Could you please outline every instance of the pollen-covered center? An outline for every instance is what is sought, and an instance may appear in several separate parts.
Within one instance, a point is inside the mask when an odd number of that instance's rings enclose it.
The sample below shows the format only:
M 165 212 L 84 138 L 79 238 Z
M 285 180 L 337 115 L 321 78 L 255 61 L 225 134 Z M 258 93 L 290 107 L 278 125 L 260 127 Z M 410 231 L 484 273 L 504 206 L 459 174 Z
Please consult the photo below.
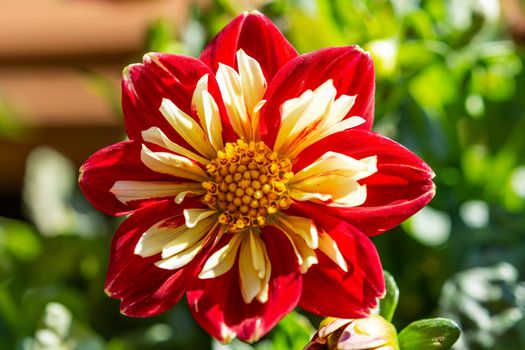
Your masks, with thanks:
M 211 161 L 206 167 L 211 180 L 202 184 L 207 192 L 203 199 L 205 204 L 221 213 L 218 219 L 220 223 L 224 225 L 226 231 L 235 232 L 252 227 L 260 227 L 266 225 L 268 216 L 289 207 L 292 202 L 288 192 L 287 183 L 292 178 L 291 163 L 288 158 L 279 157 L 277 153 L 270 150 L 262 141 L 258 142 L 250 141 L 249 143 L 239 140 L 235 143 L 227 143 L 224 149 L 217 153 L 217 158 Z

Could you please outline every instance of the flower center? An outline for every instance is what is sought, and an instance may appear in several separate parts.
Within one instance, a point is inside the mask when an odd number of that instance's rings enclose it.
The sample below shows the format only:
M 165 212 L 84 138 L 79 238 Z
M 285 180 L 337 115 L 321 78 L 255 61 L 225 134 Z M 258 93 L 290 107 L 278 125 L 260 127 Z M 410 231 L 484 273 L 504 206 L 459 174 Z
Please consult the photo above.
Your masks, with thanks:
M 217 158 L 211 161 L 206 167 L 207 172 L 212 180 L 201 184 L 207 192 L 202 200 L 211 208 L 220 211 L 219 222 L 224 225 L 225 230 L 231 232 L 237 232 L 247 228 L 265 226 L 268 216 L 276 213 L 280 210 L 288 208 L 292 202 L 286 185 L 293 175 L 291 171 L 291 161 L 287 158 L 279 157 L 277 153 L 270 150 L 262 141 L 258 142 L 252 141 L 248 143 L 238 139 L 236 143 L 226 143 L 224 150 L 217 152 Z

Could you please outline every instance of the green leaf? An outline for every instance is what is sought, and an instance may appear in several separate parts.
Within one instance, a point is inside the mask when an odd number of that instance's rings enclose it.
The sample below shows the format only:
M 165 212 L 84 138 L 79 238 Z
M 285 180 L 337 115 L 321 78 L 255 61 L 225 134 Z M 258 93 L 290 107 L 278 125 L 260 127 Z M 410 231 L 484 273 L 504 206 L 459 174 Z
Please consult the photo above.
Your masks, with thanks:
M 315 330 L 306 317 L 296 312 L 292 312 L 279 323 L 272 335 L 272 350 L 300 350 L 304 348 L 305 344 L 307 344 Z
M 423 349 L 427 350 L 448 349 L 456 342 L 460 335 L 460 330 L 457 324 L 452 320 L 444 318 L 435 318 L 431 319 L 418 320 L 410 324 L 401 331 L 398 338 L 401 350 L 419 350 Z
M 380 310 L 379 315 L 389 322 L 391 322 L 397 306 L 399 298 L 399 290 L 396 282 L 393 276 L 389 272 L 385 270 L 384 275 L 386 287 L 386 293 L 385 297 L 380 300 Z

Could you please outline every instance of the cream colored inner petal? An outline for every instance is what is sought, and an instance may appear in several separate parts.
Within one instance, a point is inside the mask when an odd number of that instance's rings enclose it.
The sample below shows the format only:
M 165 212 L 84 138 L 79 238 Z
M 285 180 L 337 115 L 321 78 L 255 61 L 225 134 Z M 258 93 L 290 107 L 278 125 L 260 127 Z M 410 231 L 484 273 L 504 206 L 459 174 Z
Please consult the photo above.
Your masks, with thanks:
M 274 150 L 290 158 L 294 158 L 298 154 L 307 147 L 320 140 L 328 136 L 337 132 L 352 128 L 365 122 L 364 118 L 358 117 L 351 117 L 345 120 L 344 118 L 349 112 L 355 101 L 356 96 L 341 95 L 336 99 L 337 91 L 333 84 L 333 80 L 329 79 L 314 90 L 307 90 L 298 97 L 285 101 L 281 107 L 281 124 L 274 147 Z
M 259 113 L 264 102 L 263 98 L 267 88 L 267 84 L 263 73 L 259 63 L 254 59 L 246 54 L 242 49 L 237 52 L 238 72 L 231 67 L 226 65 L 220 64 L 216 75 L 217 80 L 230 121 L 234 130 L 238 136 L 246 141 L 258 140 L 259 136 Z
M 173 142 L 157 127 L 152 127 L 142 132 L 142 137 L 145 141 L 162 147 L 186 157 L 194 160 L 203 164 L 209 164 L 210 160 L 199 155 Z
M 236 260 L 237 254 L 239 255 L 238 263 L 241 293 L 244 301 L 248 304 L 255 299 L 264 304 L 268 299 L 269 281 L 271 273 L 271 265 L 269 260 L 264 242 L 260 236 L 260 232 L 253 230 L 248 230 L 243 232 L 235 234 L 226 245 L 219 249 L 207 259 L 198 277 L 202 279 L 214 278 L 222 275 L 230 270 L 233 266 Z
M 260 237 L 260 232 L 250 231 L 246 233 L 240 248 L 239 259 L 239 269 L 241 294 L 245 303 L 249 304 L 255 299 L 264 304 L 268 299 L 269 282 L 271 271 L 271 265 L 266 250 L 264 242 Z
M 182 183 L 164 182 L 142 181 L 116 181 L 110 190 L 120 202 L 126 204 L 134 201 L 153 198 L 176 197 L 183 194 L 182 199 L 188 194 L 193 194 L 200 195 L 205 193 L 205 191 L 200 183 Z
M 311 219 L 300 217 L 285 215 L 280 215 L 273 218 L 272 225 L 280 229 L 287 237 L 292 245 L 297 258 L 301 273 L 306 273 L 310 267 L 318 262 L 314 249 L 318 248 L 318 234 L 317 229 L 314 223 Z
M 222 275 L 227 272 L 232 268 L 234 263 L 236 259 L 238 249 L 242 240 L 242 234 L 235 234 L 226 245 L 221 248 L 211 255 L 207 260 L 198 277 L 202 279 L 214 278 Z
M 267 87 L 266 79 L 265 78 L 260 65 L 256 60 L 249 56 L 241 49 L 236 54 L 241 85 L 246 105 L 251 121 L 251 130 L 252 132 L 251 139 L 258 140 L 259 130 L 259 112 L 265 101 L 263 100 Z
M 345 259 L 340 251 L 336 241 L 331 238 L 325 231 L 321 231 L 319 235 L 319 249 L 341 268 L 344 272 L 348 272 L 348 267 Z
M 301 201 L 328 202 L 326 204 L 332 206 L 348 207 L 359 206 L 365 202 L 367 194 L 365 185 L 361 185 L 358 181 L 367 177 L 377 172 L 377 157 L 373 156 L 357 160 L 346 155 L 334 152 L 327 152 L 322 156 L 311 164 L 295 174 L 289 183 L 290 194 L 292 198 Z
M 160 253 L 165 245 L 179 235 L 186 227 L 183 225 L 175 227 L 166 224 L 166 221 L 173 219 L 171 218 L 159 222 L 151 227 L 144 233 L 142 235 L 135 247 L 134 254 L 144 257 L 152 256 Z
M 185 218 L 185 222 L 186 226 L 190 228 L 195 227 L 198 223 L 207 218 L 217 213 L 217 211 L 215 210 L 203 209 L 186 209 L 182 212 Z
M 185 141 L 199 153 L 208 159 L 212 159 L 216 156 L 216 152 L 210 143 L 205 133 L 199 124 L 191 117 L 184 112 L 171 101 L 167 99 L 163 99 L 160 108 L 162 114 L 171 125 L 181 136 Z
M 205 241 L 205 239 L 201 239 L 201 240 L 197 242 L 182 252 L 165 259 L 155 262 L 156 266 L 163 269 L 173 270 L 178 269 L 186 265 L 193 260 L 202 248 Z
M 194 245 L 199 241 L 203 239 L 209 232 L 214 224 L 216 224 L 216 217 L 210 217 L 200 221 L 200 222 L 193 227 L 189 227 L 185 226 L 185 229 L 180 231 L 178 235 L 176 236 L 170 241 L 165 244 L 162 250 L 162 258 L 165 259 L 175 255 L 177 255 Z
M 203 182 L 208 180 L 208 176 L 204 170 L 196 164 L 192 162 L 189 158 L 166 152 L 153 152 L 143 143 L 141 153 L 141 160 L 147 167 L 156 172 L 171 175 L 177 177 L 189 179 L 199 182 Z
M 192 108 L 194 108 L 199 118 L 200 123 L 203 128 L 210 143 L 216 152 L 223 149 L 224 147 L 222 136 L 222 125 L 218 107 L 213 97 L 208 90 L 208 75 L 206 74 L 198 81 L 192 99 Z
M 162 269 L 177 269 L 182 267 L 191 261 L 199 252 L 210 233 L 214 231 L 217 226 L 217 215 L 203 218 L 193 227 L 188 227 L 185 223 L 175 227 L 167 223 L 171 218 L 159 222 L 148 229 L 141 237 L 135 247 L 134 253 L 143 257 L 147 257 L 161 254 L 161 259 L 154 264 Z

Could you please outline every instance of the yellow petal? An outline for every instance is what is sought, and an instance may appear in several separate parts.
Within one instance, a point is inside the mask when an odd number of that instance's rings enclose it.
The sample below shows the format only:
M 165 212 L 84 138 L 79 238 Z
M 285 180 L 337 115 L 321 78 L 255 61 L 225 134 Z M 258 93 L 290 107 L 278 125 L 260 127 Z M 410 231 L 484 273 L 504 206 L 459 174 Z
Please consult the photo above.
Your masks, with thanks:
M 152 143 L 158 145 L 167 149 L 173 152 L 194 160 L 204 165 L 210 163 L 209 159 L 203 157 L 173 142 L 157 127 L 152 127 L 142 132 L 142 137 L 144 141 Z
M 343 94 L 337 98 L 333 103 L 331 107 L 330 112 L 325 121 L 325 126 L 332 126 L 338 123 L 343 120 L 343 119 L 349 112 L 353 106 L 355 102 L 357 96 L 351 96 Z
M 162 250 L 162 258 L 164 259 L 174 255 L 180 254 L 182 252 L 192 246 L 198 241 L 204 238 L 212 229 L 216 223 L 216 218 L 211 217 L 203 220 L 195 226 L 191 228 L 187 227 L 183 230 L 180 230 L 178 234 L 170 241 L 165 244 Z
M 219 67 L 216 76 L 221 93 L 228 115 L 229 119 L 236 134 L 243 139 L 248 140 L 251 134 L 251 125 L 247 111 L 239 75 L 234 69 L 226 65 L 219 63 Z
M 318 233 L 314 223 L 311 219 L 292 216 L 285 215 L 275 217 L 272 223 L 272 225 L 278 228 L 285 233 L 291 244 L 297 257 L 301 273 L 306 273 L 310 267 L 318 262 L 315 252 L 315 250 L 318 246 Z
M 252 258 L 252 262 L 254 269 L 258 271 L 258 278 L 264 278 L 265 274 L 265 247 L 263 243 L 259 240 L 258 240 L 254 234 L 249 234 L 249 244 Z
M 245 303 L 250 304 L 256 297 L 261 302 L 266 302 L 268 297 L 268 286 L 270 275 L 270 265 L 266 250 L 264 243 L 257 232 L 250 231 L 245 233 L 241 244 L 239 256 L 239 270 L 241 294 Z M 257 256 L 254 256 L 251 246 L 252 242 L 256 246 Z
M 271 264 L 267 255 L 266 253 L 265 255 L 265 264 L 264 275 L 262 278 L 262 287 L 261 291 L 257 294 L 256 298 L 259 302 L 264 303 L 268 302 L 269 282 L 271 274 Z
M 178 132 L 185 141 L 199 153 L 207 158 L 212 159 L 216 156 L 216 152 L 213 148 L 201 127 L 194 119 L 186 114 L 171 101 L 167 99 L 163 99 L 160 107 L 160 111 L 173 128 Z
M 220 64 L 216 75 L 217 80 L 230 121 L 234 130 L 239 137 L 247 141 L 255 140 L 259 140 L 259 112 L 264 103 L 263 98 L 267 88 L 267 83 L 260 65 L 256 60 L 249 56 L 241 49 L 236 53 L 238 68 L 238 72 L 231 67 L 226 65 Z
M 327 204 L 333 206 L 350 207 L 357 206 L 363 204 L 366 200 L 366 186 L 359 184 L 358 180 L 364 179 L 377 171 L 377 157 L 373 156 L 358 160 L 340 153 L 332 152 L 327 152 L 322 156 L 311 164 L 295 174 L 289 183 L 290 192 L 290 196 L 299 201 L 315 201 L 320 202 L 331 201 Z
M 199 182 L 203 182 L 209 179 L 205 171 L 189 159 L 185 157 L 166 152 L 153 152 L 146 146 L 142 144 L 141 160 L 147 167 L 156 172 L 193 180 Z
M 149 228 L 141 237 L 135 247 L 134 254 L 139 255 L 143 257 L 147 257 L 155 255 L 161 252 L 164 246 L 186 229 L 185 225 L 183 224 L 177 227 L 165 226 L 167 220 L 163 220 Z
M 198 277 L 202 279 L 205 279 L 217 277 L 229 271 L 233 266 L 235 262 L 237 254 L 238 249 L 242 240 L 242 234 L 235 234 L 230 240 L 227 244 L 218 250 L 210 256 L 207 260 Z
M 346 261 L 341 253 L 335 240 L 333 240 L 326 232 L 321 232 L 319 235 L 319 249 L 341 268 L 344 272 L 348 272 L 348 267 Z
M 222 137 L 222 124 L 218 107 L 212 95 L 208 91 L 208 76 L 206 73 L 198 82 L 195 89 L 192 100 L 192 105 L 195 109 L 199 118 L 200 123 L 203 128 L 210 143 L 216 152 L 224 148 Z
M 346 119 L 337 123 L 336 124 L 321 131 L 315 137 L 311 137 L 311 139 L 301 145 L 301 147 L 293 150 L 292 154 L 297 154 L 305 148 L 314 143 L 328 136 L 348 129 L 353 128 L 364 123 L 365 123 L 365 119 L 360 117 L 354 116 Z
M 285 154 L 290 144 L 294 142 L 301 132 L 308 127 L 311 129 L 323 118 L 328 116 L 336 91 L 331 80 L 329 80 L 320 86 L 315 91 L 307 90 L 298 98 L 292 99 L 283 103 L 281 119 L 282 122 L 275 142 L 274 150 L 279 152 Z
M 262 99 L 266 91 L 266 81 L 260 65 L 256 60 L 249 56 L 241 49 L 236 54 L 242 89 L 248 110 L 253 111 L 255 107 Z
M 273 150 L 292 159 L 296 157 L 302 150 L 325 137 L 337 132 L 352 128 L 365 122 L 364 118 L 358 117 L 352 117 L 345 120 L 344 119 L 351 109 L 355 102 L 356 96 L 341 95 L 336 100 L 337 91 L 334 86 L 333 81 L 329 79 L 314 90 L 306 90 L 299 97 L 288 100 L 282 104 L 281 113 L 281 123 Z
M 194 227 L 201 221 L 217 213 L 217 211 L 215 210 L 203 209 L 185 209 L 183 212 L 186 223 L 185 221 L 186 226 L 190 228 Z
M 184 251 L 180 253 L 165 259 L 155 262 L 156 266 L 163 269 L 174 270 L 182 267 L 192 261 L 202 248 L 205 241 L 205 237 L 190 247 Z
M 365 202 L 367 196 L 366 185 L 360 185 L 357 181 L 353 181 L 347 177 L 338 175 L 324 175 L 307 179 L 302 181 L 299 186 L 293 188 L 290 192 L 291 197 L 297 200 L 303 201 L 307 200 L 312 201 L 331 201 L 328 205 L 333 206 L 348 207 L 359 206 Z
M 178 196 L 182 193 L 187 194 L 204 194 L 205 192 L 200 183 L 189 182 L 187 183 L 159 182 L 149 181 L 116 181 L 110 190 L 120 202 L 126 204 L 133 201 L 154 198 L 161 198 L 165 197 Z
M 300 236 L 306 243 L 310 248 L 315 249 L 318 247 L 318 232 L 316 227 L 314 223 L 311 219 L 302 217 L 286 215 L 281 215 L 274 218 L 274 226 L 280 228 L 283 232 Z

